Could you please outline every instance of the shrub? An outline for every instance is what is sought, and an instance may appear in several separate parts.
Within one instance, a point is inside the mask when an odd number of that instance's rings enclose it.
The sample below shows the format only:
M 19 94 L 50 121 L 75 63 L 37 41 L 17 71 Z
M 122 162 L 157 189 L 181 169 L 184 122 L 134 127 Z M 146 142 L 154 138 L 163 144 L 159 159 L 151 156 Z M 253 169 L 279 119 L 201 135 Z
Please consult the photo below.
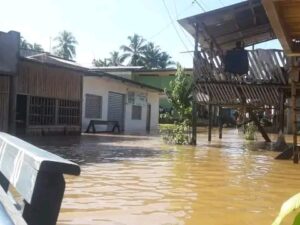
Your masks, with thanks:
M 252 122 L 248 124 L 245 129 L 245 136 L 244 136 L 246 140 L 255 140 L 256 136 L 257 127 L 256 126 L 253 122 Z
M 160 129 L 160 133 L 162 137 L 163 140 L 168 144 L 175 144 L 179 145 L 190 144 L 190 126 L 188 125 L 188 121 L 185 121 L 181 122 L 175 122 L 174 124 L 162 125 L 161 125 Z

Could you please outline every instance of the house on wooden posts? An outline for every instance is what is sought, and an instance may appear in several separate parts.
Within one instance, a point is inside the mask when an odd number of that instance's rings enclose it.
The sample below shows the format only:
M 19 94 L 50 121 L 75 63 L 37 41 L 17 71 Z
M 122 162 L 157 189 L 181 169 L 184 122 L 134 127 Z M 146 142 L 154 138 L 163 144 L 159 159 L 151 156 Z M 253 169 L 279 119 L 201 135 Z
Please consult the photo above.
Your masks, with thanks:
M 270 49 L 266 50 L 258 49 L 254 49 L 246 51 L 242 48 L 278 38 L 271 25 L 265 9 L 260 0 L 249 0 L 222 8 L 179 20 L 179 22 L 193 37 L 195 41 L 194 58 L 194 89 L 193 93 L 194 97 L 193 118 L 193 141 L 196 145 L 196 131 L 195 120 L 197 112 L 196 109 L 196 104 L 203 104 L 209 106 L 209 116 L 211 119 L 211 110 L 212 106 L 219 106 L 219 115 L 222 116 L 222 108 L 233 107 L 249 114 L 249 120 L 255 123 L 266 141 L 270 141 L 268 136 L 257 117 L 256 111 L 260 110 L 264 111 L 268 109 L 272 109 L 276 116 L 272 120 L 278 120 L 279 125 L 278 129 L 283 130 L 284 124 L 284 105 L 287 95 L 287 91 L 290 87 L 288 83 L 290 65 L 286 54 L 281 50 Z M 208 138 L 211 140 L 211 126 L 209 126 Z M 222 126 L 220 126 L 220 138 L 222 135 Z
M 160 95 L 164 92 L 160 89 L 152 86 L 137 82 L 133 80 L 124 78 L 119 74 L 118 76 L 95 70 L 91 70 L 85 74 L 83 85 L 83 98 L 82 131 L 86 131 L 91 120 L 114 121 L 118 122 L 121 131 L 138 132 L 153 131 L 158 129 L 159 109 L 159 101 Z M 97 127 L 97 131 L 107 131 L 112 129 L 111 124 L 107 125 L 100 125 Z

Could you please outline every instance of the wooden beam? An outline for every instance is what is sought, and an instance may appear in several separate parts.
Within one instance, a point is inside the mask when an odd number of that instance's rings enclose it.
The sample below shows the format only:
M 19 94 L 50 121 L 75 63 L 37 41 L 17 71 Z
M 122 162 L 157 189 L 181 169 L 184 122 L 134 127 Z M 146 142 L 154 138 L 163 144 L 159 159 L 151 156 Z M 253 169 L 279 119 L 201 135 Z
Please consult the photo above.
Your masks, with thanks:
M 209 119 L 208 124 L 208 141 L 210 142 L 212 138 L 212 106 L 213 105 L 209 104 L 208 117 L 208 121 Z
M 283 48 L 286 53 L 290 53 L 293 52 L 292 49 L 292 44 L 290 38 L 283 22 L 279 15 L 275 5 L 275 1 L 271 0 L 262 0 L 262 3 L 266 11 L 266 13 L 272 26 L 273 30 L 280 42 Z
M 266 133 L 264 129 L 261 125 L 259 121 L 256 116 L 251 109 L 248 109 L 248 110 L 250 117 L 253 121 L 257 127 L 259 131 L 265 140 L 267 142 L 271 142 L 270 138 L 269 138 L 267 133 Z
M 192 110 L 192 134 L 191 143 L 192 145 L 196 145 L 197 143 L 197 101 L 196 96 L 193 92 Z M 199 23 L 195 24 L 195 30 L 196 36 L 195 40 L 194 53 L 194 57 L 195 59 L 198 55 L 199 49 L 198 50 L 199 40 Z M 194 64 L 193 74 L 194 78 L 195 81 L 195 75 L 196 73 L 195 68 L 196 68 Z
M 223 122 L 224 122 L 223 109 L 220 105 L 219 108 L 219 139 L 222 139 Z

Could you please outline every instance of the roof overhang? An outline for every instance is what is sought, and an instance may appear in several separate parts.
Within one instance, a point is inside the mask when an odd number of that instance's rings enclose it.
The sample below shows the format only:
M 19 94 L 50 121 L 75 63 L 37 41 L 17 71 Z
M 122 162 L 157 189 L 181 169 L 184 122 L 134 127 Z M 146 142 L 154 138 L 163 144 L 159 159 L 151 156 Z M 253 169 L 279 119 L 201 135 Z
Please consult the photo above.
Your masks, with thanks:
M 249 46 L 274 39 L 276 38 L 274 34 L 271 26 L 263 6 L 260 0 L 248 0 L 250 1 L 245 1 L 232 5 L 207 12 L 190 17 L 182 19 L 178 21 L 195 39 L 196 37 L 196 25 L 198 26 L 199 32 L 199 42 L 202 48 L 209 48 L 212 44 L 219 49 L 227 50 L 235 47 L 237 41 L 244 41 L 245 46 Z
M 264 6 L 268 17 L 273 28 L 274 32 L 278 38 L 286 54 L 290 56 L 300 56 L 300 0 L 262 0 Z

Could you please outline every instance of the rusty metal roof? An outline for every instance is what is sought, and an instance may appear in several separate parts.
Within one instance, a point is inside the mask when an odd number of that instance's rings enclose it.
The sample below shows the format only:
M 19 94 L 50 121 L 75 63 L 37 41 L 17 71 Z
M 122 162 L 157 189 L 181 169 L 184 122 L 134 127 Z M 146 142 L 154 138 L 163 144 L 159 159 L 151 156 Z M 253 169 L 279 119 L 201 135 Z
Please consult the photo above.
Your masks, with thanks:
M 193 16 L 179 20 L 178 22 L 195 38 L 195 27 L 197 23 L 199 27 L 199 42 L 202 48 L 209 48 L 211 41 L 218 49 L 229 49 L 235 47 L 235 43 L 238 41 L 244 41 L 246 46 L 248 46 L 274 39 L 276 39 L 269 21 L 263 6 L 260 0 L 249 0 L 225 7 Z

